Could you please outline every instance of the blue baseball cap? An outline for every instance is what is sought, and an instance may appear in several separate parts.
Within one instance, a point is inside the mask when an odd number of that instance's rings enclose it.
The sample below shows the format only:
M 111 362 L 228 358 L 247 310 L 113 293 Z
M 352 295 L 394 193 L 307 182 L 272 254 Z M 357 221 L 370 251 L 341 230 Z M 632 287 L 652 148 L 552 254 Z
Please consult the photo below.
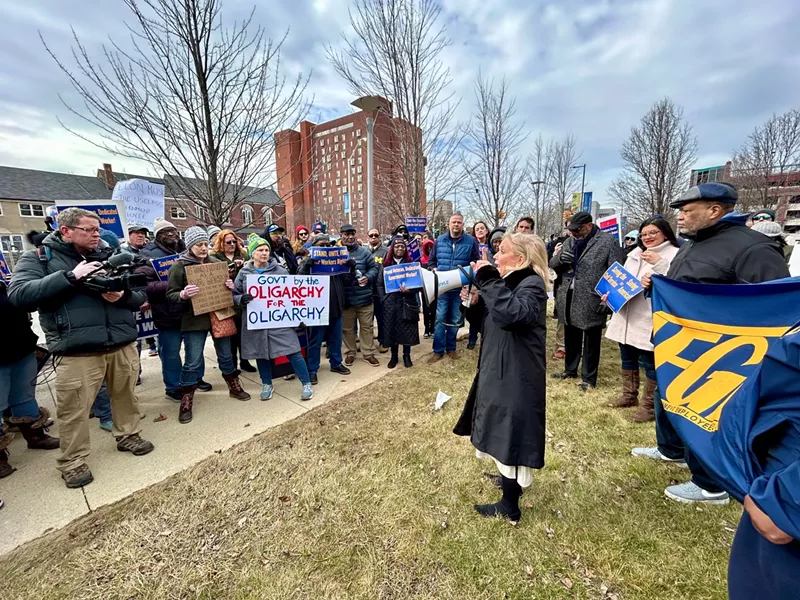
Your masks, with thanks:
M 678 208 L 689 203 L 703 200 L 716 201 L 721 203 L 734 205 L 738 200 L 738 193 L 736 189 L 732 184 L 723 182 L 715 182 L 711 183 L 705 183 L 694 186 L 685 191 L 678 199 L 670 203 L 670 208 Z
M 271 234 L 277 232 L 283 232 L 286 230 L 277 224 L 273 224 L 269 226 L 268 231 Z

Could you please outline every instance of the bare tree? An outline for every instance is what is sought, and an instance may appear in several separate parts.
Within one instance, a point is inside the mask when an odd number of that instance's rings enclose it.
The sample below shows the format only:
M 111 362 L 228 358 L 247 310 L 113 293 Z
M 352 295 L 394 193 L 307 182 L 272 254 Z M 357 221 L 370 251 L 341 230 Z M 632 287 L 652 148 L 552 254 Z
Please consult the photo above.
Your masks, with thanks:
M 623 143 L 620 154 L 625 164 L 623 172 L 610 186 L 609 193 L 626 211 L 629 216 L 636 220 L 643 220 L 655 214 L 661 214 L 668 217 L 675 213 L 668 205 L 687 188 L 686 176 L 696 158 L 697 142 L 690 125 L 684 120 L 682 108 L 674 103 L 668 97 L 655 104 L 641 120 L 639 125 L 632 128 L 629 138 Z
M 75 108 L 62 98 L 65 107 L 91 129 L 88 133 L 63 125 L 70 132 L 109 153 L 143 161 L 167 176 L 180 195 L 176 200 L 194 213 L 196 204 L 206 211 L 206 221 L 220 225 L 230 221 L 232 209 L 265 186 L 264 178 L 274 164 L 273 132 L 296 125 L 308 107 L 303 97 L 308 79 L 300 75 L 288 82 L 281 72 L 281 49 L 287 35 L 278 40 L 269 39 L 264 29 L 253 24 L 254 9 L 244 21 L 224 29 L 220 13 L 222 0 L 122 0 L 131 12 L 129 50 L 111 40 L 99 58 L 93 58 L 74 32 L 73 71 L 43 42 L 78 94 L 84 106 Z
M 789 182 L 787 176 L 791 173 L 796 173 L 800 164 L 800 110 L 794 109 L 780 115 L 773 114 L 764 124 L 757 126 L 749 136 L 746 142 L 734 155 L 731 167 L 731 179 L 739 188 L 739 210 L 746 212 L 759 208 L 774 206 L 774 200 L 769 198 L 769 188 L 786 186 Z
M 466 201 L 474 213 L 482 217 L 495 227 L 503 221 L 506 215 L 510 216 L 516 212 L 524 199 L 528 174 L 526 162 L 520 150 L 525 139 L 524 124 L 516 122 L 515 100 L 509 93 L 507 81 L 503 79 L 496 86 L 494 81 L 484 79 L 480 73 L 475 85 L 476 107 L 467 131 L 466 145 L 469 156 L 468 177 L 468 188 L 465 195 Z
M 459 185 L 463 132 L 452 118 L 458 104 L 449 90 L 451 80 L 449 69 L 444 66 L 441 55 L 451 43 L 440 20 L 441 6 L 436 0 L 355 0 L 349 12 L 353 35 L 343 34 L 344 46 L 341 51 L 328 47 L 328 57 L 334 68 L 357 96 L 378 95 L 392 102 L 391 144 L 375 139 L 375 164 L 395 165 L 393 169 L 381 169 L 382 174 L 375 177 L 376 192 L 381 196 L 382 207 L 377 207 L 397 222 L 406 216 L 423 214 L 426 202 L 426 177 L 428 182 L 429 200 L 435 201 L 448 195 Z
M 554 140 L 549 151 L 550 155 L 550 178 L 552 182 L 550 189 L 560 225 L 564 217 L 564 213 L 571 205 L 572 194 L 579 188 L 580 174 L 575 168 L 580 158 L 577 148 L 577 140 L 571 133 L 560 140 Z M 559 230 L 561 226 L 554 228 Z

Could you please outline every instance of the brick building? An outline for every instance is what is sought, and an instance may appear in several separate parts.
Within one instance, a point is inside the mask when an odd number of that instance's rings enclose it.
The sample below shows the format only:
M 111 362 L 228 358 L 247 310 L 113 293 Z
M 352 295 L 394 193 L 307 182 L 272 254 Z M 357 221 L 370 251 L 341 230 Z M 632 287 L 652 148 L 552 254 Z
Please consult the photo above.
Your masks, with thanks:
M 296 226 L 302 224 L 310 227 L 314 221 L 323 220 L 335 231 L 350 218 L 360 233 L 367 230 L 367 113 L 359 111 L 327 122 L 316 124 L 306 121 L 300 123 L 299 130 L 284 130 L 275 134 L 277 183 L 278 194 L 284 199 L 287 229 L 293 236 Z M 374 132 L 373 216 L 375 225 L 383 232 L 391 231 L 397 224 L 398 215 L 406 205 L 404 199 L 406 194 L 401 162 L 401 134 L 411 126 L 399 119 L 392 117 L 391 104 L 386 102 L 390 109 L 378 113 L 375 119 Z M 349 217 L 345 213 L 345 200 L 348 194 L 352 212 Z M 418 176 L 419 181 L 424 182 L 424 165 L 420 162 Z M 425 215 L 425 201 L 423 192 L 420 214 Z M 422 132 L 418 129 L 415 134 L 421 139 Z

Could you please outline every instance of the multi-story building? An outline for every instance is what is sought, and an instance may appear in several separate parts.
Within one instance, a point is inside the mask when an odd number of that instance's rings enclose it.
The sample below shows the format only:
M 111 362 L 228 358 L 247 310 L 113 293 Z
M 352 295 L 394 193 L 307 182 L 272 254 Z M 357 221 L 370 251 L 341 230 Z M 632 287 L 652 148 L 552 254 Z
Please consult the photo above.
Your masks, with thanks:
M 367 173 L 366 112 L 360 111 L 318 125 L 304 120 L 299 126 L 299 130 L 285 130 L 275 134 L 276 150 L 277 192 L 284 201 L 287 227 L 292 232 L 300 224 L 310 227 L 313 222 L 320 220 L 326 222 L 336 232 L 344 222 L 352 222 L 361 233 L 367 229 Z M 374 135 L 373 222 L 383 232 L 389 231 L 395 227 L 400 214 L 412 214 L 407 208 L 403 158 L 401 139 L 410 126 L 401 120 L 392 117 L 391 104 L 387 101 L 388 110 L 379 112 L 375 118 Z M 416 177 L 421 183 L 424 179 L 424 166 L 420 160 Z M 420 214 L 425 215 L 426 205 L 423 191 L 421 206 Z M 350 207 L 349 215 L 344 210 L 348 200 Z M 415 133 L 421 140 L 421 131 Z
M 722 181 L 730 181 L 731 163 L 729 160 L 725 165 L 695 169 L 691 171 L 689 188 L 703 183 Z

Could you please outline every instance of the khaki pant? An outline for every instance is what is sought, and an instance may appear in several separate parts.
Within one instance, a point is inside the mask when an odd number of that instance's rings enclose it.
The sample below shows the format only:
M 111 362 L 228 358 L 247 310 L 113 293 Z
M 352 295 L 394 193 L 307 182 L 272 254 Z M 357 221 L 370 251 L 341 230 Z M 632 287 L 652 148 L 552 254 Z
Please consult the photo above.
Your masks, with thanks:
M 555 334 L 556 350 L 565 351 L 565 323 L 560 317 L 557 322 L 557 329 Z
M 373 305 L 370 304 L 365 306 L 346 308 L 343 313 L 343 339 L 346 349 L 346 353 L 350 355 L 355 355 L 357 351 L 356 340 L 354 331 L 356 319 L 358 319 L 359 336 L 362 354 L 364 358 L 375 355 L 373 322 L 374 318 Z
M 117 438 L 141 432 L 138 400 L 134 392 L 139 371 L 139 356 L 135 342 L 109 353 L 92 356 L 66 356 L 56 360 L 56 396 L 58 431 L 62 454 L 57 460 L 57 468 L 63 472 L 71 470 L 85 463 L 90 451 L 89 417 L 90 409 L 105 377 L 107 384 L 107 389 L 111 399 L 113 426 L 112 434 Z

